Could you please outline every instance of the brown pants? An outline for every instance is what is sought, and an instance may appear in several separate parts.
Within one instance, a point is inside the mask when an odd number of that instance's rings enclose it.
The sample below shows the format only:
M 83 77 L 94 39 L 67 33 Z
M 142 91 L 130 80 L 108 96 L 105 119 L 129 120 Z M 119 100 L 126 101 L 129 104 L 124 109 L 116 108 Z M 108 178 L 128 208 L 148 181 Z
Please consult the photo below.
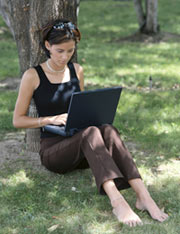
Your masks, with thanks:
M 105 194 L 102 185 L 107 180 L 113 179 L 118 189 L 123 189 L 131 187 L 128 182 L 129 180 L 141 177 L 131 155 L 120 138 L 118 131 L 114 127 L 110 125 L 104 125 L 98 128 L 93 126 L 85 129 L 71 137 L 67 137 L 57 136 L 57 137 L 41 139 L 41 147 L 40 154 L 42 163 L 45 167 L 51 171 L 56 172 L 62 174 L 69 172 L 75 169 L 91 168 L 93 174 L 95 178 L 98 190 L 101 194 Z

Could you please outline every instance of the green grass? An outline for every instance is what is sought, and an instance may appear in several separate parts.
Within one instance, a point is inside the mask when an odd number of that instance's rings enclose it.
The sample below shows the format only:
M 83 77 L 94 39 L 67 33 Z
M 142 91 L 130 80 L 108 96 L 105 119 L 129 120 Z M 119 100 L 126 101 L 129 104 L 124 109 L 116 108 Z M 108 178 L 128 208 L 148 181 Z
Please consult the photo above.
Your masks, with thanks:
M 0 60 L 0 81 L 3 80 L 8 77 L 17 77 L 19 76 L 19 72 L 17 50 L 15 41 L 13 39 L 11 34 L 5 24 L 1 18 L 0 23 L 0 55 L 1 53 Z
M 178 202 L 180 199 L 179 194 L 174 192 L 177 190 L 177 184 L 179 183 L 178 176 L 174 173 L 178 173 L 180 168 L 175 167 L 172 162 L 168 164 L 162 163 L 158 169 L 163 171 L 168 169 L 168 173 L 164 176 L 161 172 L 156 175 L 149 170 L 142 167 L 141 172 L 146 172 L 144 179 L 150 190 L 152 195 L 158 202 L 161 207 L 165 207 L 171 217 L 169 221 L 163 224 L 158 224 L 150 219 L 146 213 L 136 211 L 143 220 L 146 225 L 132 229 L 117 223 L 111 214 L 111 209 L 107 197 L 102 197 L 97 194 L 95 184 L 92 178 L 90 170 L 73 172 L 66 175 L 58 175 L 46 172 L 37 172 L 27 165 L 21 156 L 19 160 L 14 163 L 11 167 L 7 164 L 3 170 L 1 170 L 0 183 L 1 192 L 0 197 L 1 202 L 0 206 L 1 228 L 0 233 L 16 233 L 21 234 L 28 233 L 48 233 L 48 229 L 52 227 L 57 229 L 52 233 L 81 233 L 85 234 L 117 233 L 130 233 L 145 233 L 160 233 L 178 233 L 179 211 Z M 131 190 L 121 192 L 127 199 L 129 203 L 133 206 L 135 199 Z M 71 190 L 73 186 L 77 189 L 75 191 Z
M 119 104 L 118 113 L 116 117 L 115 122 L 120 130 L 127 135 L 132 137 L 130 138 L 140 143 L 145 147 L 149 149 L 153 148 L 153 152 L 159 153 L 167 156 L 167 158 L 179 156 L 180 148 L 179 144 L 180 132 L 180 121 L 179 114 L 180 104 L 179 102 L 180 94 L 179 90 L 163 91 L 158 92 L 156 91 L 148 92 L 150 93 L 139 91 L 128 91 L 125 89 L 122 94 L 122 98 Z
M 180 227 L 180 147 L 179 143 L 180 135 L 180 85 L 180 78 L 179 57 L 180 45 L 178 40 L 171 38 L 165 42 L 155 43 L 125 42 L 116 42 L 121 38 L 131 35 L 137 31 L 138 26 L 132 1 L 87 1 L 81 1 L 79 20 L 78 18 L 79 27 L 82 33 L 82 40 L 78 46 L 78 62 L 83 65 L 85 74 L 85 84 L 87 89 L 120 85 L 124 87 L 114 124 L 119 130 L 125 142 L 133 142 L 136 146 L 132 153 L 144 180 L 154 198 L 160 207 L 164 209 L 171 216 L 167 222 L 160 224 L 154 221 L 145 213 L 135 210 L 142 219 L 146 225 L 132 229 L 118 223 L 111 214 L 111 210 L 107 197 L 98 196 L 90 170 L 78 171 L 65 175 L 58 175 L 43 171 L 37 171 L 29 163 L 23 151 L 18 160 L 11 165 L 5 164 L 0 173 L 0 234 L 23 233 L 35 233 L 40 234 L 50 233 L 51 227 L 55 229 L 52 233 L 69 233 L 98 234 L 120 233 L 151 234 L 174 234 L 179 233 Z M 8 77 L 18 77 L 19 71 L 17 54 L 15 44 L 4 23 L 0 19 L 0 50 L 1 54 L 0 63 L 0 81 Z M 170 5 L 168 0 L 159 0 L 159 22 L 162 32 L 168 32 L 180 35 L 180 18 L 178 10 L 180 6 L 179 0 L 174 0 Z M 1 140 L 9 132 L 18 131 L 12 127 L 12 116 L 17 92 L 15 91 L 1 89 L 0 96 L 0 136 Z M 135 199 L 133 193 L 130 189 L 122 192 L 132 207 L 134 207 Z M 149 75 L 153 80 L 153 90 L 149 91 Z M 72 191 L 72 187 L 76 187 L 76 191 Z
M 13 111 L 14 109 L 15 103 L 17 96 L 17 92 L 13 91 L 3 91 L 5 92 L 0 92 L 0 139 L 4 137 L 5 136 L 4 134 L 10 131 L 18 131 L 13 127 L 12 122 Z

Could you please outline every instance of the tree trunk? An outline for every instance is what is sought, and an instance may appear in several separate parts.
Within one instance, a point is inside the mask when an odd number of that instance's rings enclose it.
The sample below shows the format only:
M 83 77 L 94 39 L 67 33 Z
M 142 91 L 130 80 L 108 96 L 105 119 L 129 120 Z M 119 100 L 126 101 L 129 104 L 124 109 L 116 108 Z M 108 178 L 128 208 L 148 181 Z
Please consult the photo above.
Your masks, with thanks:
M 29 32 L 28 34 L 29 28 L 29 5 L 26 0 L 18 1 L 12 1 L 0 0 L 0 7 L 2 15 L 6 23 L 9 27 L 16 42 L 18 51 L 19 60 L 21 73 L 23 73 L 29 66 L 30 49 L 28 48 L 29 42 Z
M 146 27 L 147 32 L 152 33 L 157 33 L 158 31 L 158 29 L 157 16 L 158 0 L 148 0 L 147 3 L 147 12 Z
M 144 7 L 146 9 L 143 9 L 142 0 L 134 0 L 134 5 L 136 12 L 138 20 L 139 26 L 139 30 L 141 33 L 150 34 L 155 34 L 159 32 L 158 18 L 157 17 L 158 13 L 157 8 L 158 10 L 158 0 L 145 0 Z
M 16 0 L 0 0 L 0 12 L 4 20 L 10 29 L 15 40 L 17 45 L 19 60 L 21 75 L 30 67 L 36 66 L 38 64 L 44 61 L 46 58 L 42 49 L 40 45 L 40 30 L 44 24 L 48 22 L 53 19 L 62 18 L 66 18 L 70 20 L 75 23 L 77 22 L 76 7 L 77 9 L 77 1 L 75 0 Z M 37 152 L 39 149 L 40 132 L 39 129 L 28 129 L 26 132 L 26 141 L 28 149 L 33 152 Z M 31 116 L 37 116 L 37 110 L 32 99 L 28 114 Z
M 145 16 L 143 11 L 142 0 L 134 0 L 134 5 L 138 20 L 138 23 L 141 29 L 144 25 L 145 23 Z
M 78 18 L 80 6 L 80 0 L 76 0 L 77 7 L 76 14 Z

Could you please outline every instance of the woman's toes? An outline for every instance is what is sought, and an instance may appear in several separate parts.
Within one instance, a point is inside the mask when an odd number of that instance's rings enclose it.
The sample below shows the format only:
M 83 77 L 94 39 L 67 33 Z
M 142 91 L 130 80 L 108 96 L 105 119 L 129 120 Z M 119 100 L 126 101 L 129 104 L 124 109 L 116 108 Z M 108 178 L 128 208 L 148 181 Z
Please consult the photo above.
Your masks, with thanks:
M 160 213 L 162 214 L 155 214 L 153 218 L 158 221 L 160 222 L 164 222 L 168 217 L 169 216 L 165 213 Z
M 133 221 L 129 221 L 125 222 L 125 224 L 131 227 L 135 227 L 140 225 L 144 225 L 143 224 L 141 220 L 139 221 L 131 220 Z
M 167 215 L 169 214 L 163 213 L 161 217 L 163 217 L 160 219 L 164 221 L 161 222 L 165 221 L 169 216 Z
M 146 199 L 141 199 L 143 200 L 137 199 L 136 203 L 136 207 L 137 209 L 141 209 L 142 211 L 142 207 L 143 208 L 148 211 L 150 215 L 153 219 L 158 221 L 161 222 L 165 221 L 168 217 L 168 215 L 161 210 L 160 209 L 155 202 L 151 197 L 147 197 Z

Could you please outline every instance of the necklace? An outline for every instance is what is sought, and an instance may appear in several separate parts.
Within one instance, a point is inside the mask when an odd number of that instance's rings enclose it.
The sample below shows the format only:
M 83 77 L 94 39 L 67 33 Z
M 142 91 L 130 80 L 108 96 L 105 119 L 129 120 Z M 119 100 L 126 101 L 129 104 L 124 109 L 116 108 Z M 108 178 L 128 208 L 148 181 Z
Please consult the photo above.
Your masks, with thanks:
M 46 63 L 49 70 L 53 72 L 58 72 L 63 73 L 65 71 L 65 67 L 61 70 L 54 70 L 50 65 L 47 59 Z

